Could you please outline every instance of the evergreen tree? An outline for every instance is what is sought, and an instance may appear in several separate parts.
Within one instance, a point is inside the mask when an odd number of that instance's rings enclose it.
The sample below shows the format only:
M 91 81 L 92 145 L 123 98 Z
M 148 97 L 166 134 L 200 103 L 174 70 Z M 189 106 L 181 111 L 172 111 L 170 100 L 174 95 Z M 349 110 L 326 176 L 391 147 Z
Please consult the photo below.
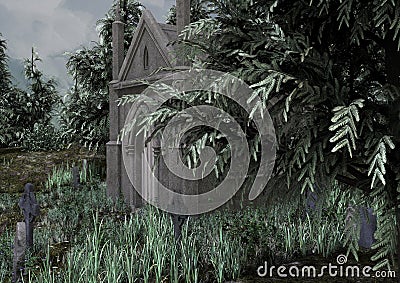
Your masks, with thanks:
M 7 46 L 6 45 L 6 41 L 2 38 L 2 34 L 0 32 L 0 147 L 5 145 L 10 138 L 9 119 L 10 111 L 7 107 L 5 99 L 6 93 L 10 92 L 11 83 L 10 74 L 8 68 L 6 50 Z
M 25 75 L 29 83 L 27 92 L 11 85 L 10 80 L 10 76 L 7 65 L 5 68 L 5 74 L 9 76 L 3 89 L 0 101 L 0 110 L 2 113 L 0 123 L 1 138 L 0 142 L 1 146 L 24 146 L 25 137 L 36 128 L 46 127 L 49 125 L 53 109 L 59 101 L 58 93 L 55 88 L 56 82 L 52 79 L 46 80 L 36 64 L 42 60 L 32 47 L 31 58 L 25 60 Z
M 108 140 L 108 113 L 109 109 L 108 94 L 108 84 L 112 79 L 112 25 L 116 17 L 115 13 L 116 5 L 121 5 L 121 12 L 122 20 L 125 24 L 125 51 L 127 51 L 135 30 L 140 18 L 142 5 L 135 0 L 126 0 L 122 2 L 118 0 L 113 3 L 112 7 L 104 17 L 97 22 L 97 26 L 100 40 L 92 48 L 84 48 L 71 53 L 66 67 L 76 83 L 68 95 L 67 100 L 62 110 L 63 125 L 66 137 L 73 142 L 76 142 L 93 149 L 104 149 L 105 144 Z
M 23 123 L 24 128 L 29 129 L 31 128 L 33 124 L 38 123 L 43 125 L 47 125 L 52 117 L 52 111 L 60 99 L 56 90 L 56 81 L 53 79 L 46 79 L 38 67 L 38 63 L 41 62 L 41 59 L 33 47 L 32 49 L 31 58 L 24 60 L 25 76 L 29 83 L 27 98 L 27 107 L 26 111 L 31 114 L 26 117 L 20 118 L 25 119 L 25 123 Z M 22 112 L 20 116 L 23 116 Z
M 11 76 L 9 71 L 8 68 L 6 51 L 7 47 L 6 40 L 2 38 L 2 34 L 0 32 L 0 92 L 2 93 L 6 92 L 10 89 L 11 83 Z

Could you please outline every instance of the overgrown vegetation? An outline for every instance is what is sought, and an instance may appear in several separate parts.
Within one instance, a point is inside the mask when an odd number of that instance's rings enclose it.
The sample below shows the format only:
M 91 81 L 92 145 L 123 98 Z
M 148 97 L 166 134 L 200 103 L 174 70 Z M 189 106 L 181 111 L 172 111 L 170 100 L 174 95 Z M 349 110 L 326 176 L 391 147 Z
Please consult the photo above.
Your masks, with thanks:
M 291 204 L 279 203 L 263 208 L 248 208 L 239 212 L 220 211 L 199 217 L 189 218 L 183 227 L 182 242 L 175 242 L 171 217 L 167 214 L 148 206 L 135 213 L 130 213 L 130 208 L 121 203 L 114 203 L 106 197 L 105 187 L 99 178 L 101 172 L 90 164 L 81 168 L 82 187 L 78 189 L 71 187 L 71 168 L 64 166 L 55 168 L 49 176 L 46 190 L 37 194 L 37 199 L 41 206 L 42 213 L 38 219 L 35 231 L 35 244 L 32 255 L 27 262 L 26 282 L 153 282 L 223 282 L 254 275 L 257 267 L 267 260 L 269 264 L 279 264 L 297 259 L 300 257 L 316 255 L 328 257 L 342 251 L 342 244 L 347 232 L 346 227 L 347 205 L 359 203 L 360 194 L 343 193 L 338 189 L 321 196 L 315 209 L 307 211 L 304 198 L 296 198 Z M 11 245 L 14 234 L 13 225 L 9 226 L 0 236 L 0 282 L 8 282 L 11 274 L 12 262 L 12 254 Z M 9 213 L 16 209 L 12 198 L 2 193 L 0 211 Z
M 37 191 L 41 191 L 45 189 L 45 185 L 48 174 L 52 172 L 53 168 L 57 167 L 64 163 L 69 165 L 81 163 L 83 159 L 99 165 L 104 166 L 105 162 L 104 156 L 99 155 L 95 155 L 91 152 L 79 147 L 74 146 L 68 149 L 64 149 L 59 151 L 22 152 L 18 150 L 15 152 L 0 154 L 0 193 L 21 193 L 25 184 L 29 182 L 34 184 Z
M 208 10 L 206 5 L 204 5 L 204 1 L 202 0 L 191 0 L 190 3 L 191 6 L 190 13 L 191 22 L 195 22 L 199 20 L 209 18 L 209 10 Z M 167 24 L 176 25 L 176 5 L 173 5 L 168 12 L 167 18 L 166 21 Z
M 237 212 L 222 211 L 189 220 L 184 227 L 182 242 L 175 244 L 171 220 L 168 215 L 149 207 L 133 214 L 123 203 L 114 204 L 106 197 L 105 188 L 95 169 L 83 168 L 81 178 L 84 183 L 81 188 L 72 188 L 70 167 L 53 167 L 46 186 L 37 196 L 43 211 L 36 228 L 34 253 L 27 263 L 27 282 L 163 282 L 220 282 L 237 279 L 255 273 L 255 268 L 265 261 L 276 264 L 314 255 L 329 257 L 341 251 L 343 246 L 358 259 L 358 218 L 351 213 L 360 205 L 374 208 L 378 221 L 377 242 L 373 245 L 375 268 L 394 268 L 396 251 L 400 260 L 400 134 L 399 129 L 400 81 L 400 1 L 327 0 L 323 1 L 213 0 L 207 1 L 208 9 L 203 7 L 203 1 L 192 1 L 193 23 L 179 36 L 186 49 L 184 54 L 196 66 L 229 72 L 250 84 L 254 91 L 248 100 L 259 97 L 262 101 L 251 112 L 268 109 L 274 121 L 278 143 L 277 159 L 273 177 L 269 185 L 274 198 L 264 198 L 265 208 L 250 208 Z M 21 146 L 30 150 L 57 150 L 64 141 L 80 143 L 93 149 L 101 149 L 108 139 L 108 83 L 111 79 L 111 27 L 117 1 L 104 19 L 98 22 L 100 42 L 72 53 L 67 65 L 75 83 L 63 108 L 63 136 L 50 124 L 51 112 L 58 99 L 54 80 L 47 80 L 37 66 L 39 56 L 32 49 L 32 57 L 26 61 L 25 73 L 30 82 L 30 90 L 24 91 L 12 86 L 7 65 L 6 42 L 0 37 L 0 147 Z M 0 194 L 0 220 L 5 216 L 10 220 L 3 231 L 0 226 L 0 282 L 8 282 L 11 274 L 13 226 L 20 216 L 14 195 Z M 188 136 L 189 146 L 185 156 L 190 164 L 198 163 L 198 153 L 205 145 L 218 144 L 219 161 L 214 169 L 223 177 L 229 160 L 229 144 L 215 132 L 199 127 Z M 250 117 L 232 103 L 228 103 L 217 93 L 210 100 L 207 93 L 200 93 L 195 97 L 190 97 L 189 105 L 206 103 L 227 110 L 245 126 Z M 125 44 L 127 48 L 141 13 L 141 5 L 134 0 L 122 2 L 122 16 L 125 23 Z M 173 101 L 152 114 L 159 131 L 177 113 L 188 105 Z M 257 170 L 260 145 L 257 129 L 251 124 L 246 128 L 252 159 L 248 174 L 252 177 Z M 312 191 L 319 187 L 319 205 L 316 210 L 305 212 L 304 194 Z M 2 173 L 15 164 L 15 159 L 3 157 L 0 161 Z M 18 182 L 32 181 L 34 176 L 22 176 L 18 176 Z M 170 10 L 168 22 L 175 22 L 174 9 Z M 38 164 L 30 160 L 28 166 Z M 19 174 L 20 168 L 11 173 Z
M 117 5 L 121 5 L 121 15 L 125 24 L 125 50 L 127 51 L 141 14 L 141 4 L 135 0 L 124 1 L 123 6 L 121 1 L 115 1 L 105 17 L 97 22 L 97 27 L 100 40 L 95 43 L 93 47 L 86 47 L 71 53 L 67 63 L 67 68 L 75 83 L 74 87 L 70 90 L 62 112 L 63 128 L 64 136 L 72 142 L 75 142 L 94 150 L 104 151 L 105 145 L 108 140 L 108 110 L 109 112 L 108 84 L 112 79 L 112 24 L 116 17 L 115 11 Z
M 5 41 L 1 40 L 0 63 L 0 67 L 3 76 L 1 81 L 0 112 L 2 114 L 0 120 L 0 147 L 13 146 L 20 146 L 30 150 L 48 150 L 61 148 L 63 144 L 57 139 L 58 135 L 56 130 L 50 121 L 53 110 L 60 101 L 58 94 L 55 88 L 56 82 L 52 79 L 45 79 L 42 72 L 39 70 L 37 65 L 41 60 L 36 51 L 32 48 L 31 58 L 25 60 L 25 75 L 29 83 L 28 90 L 26 91 L 11 85 L 10 75 L 7 64 L 7 58 L 5 54 L 6 48 Z M 38 136 L 39 131 L 43 134 Z M 42 131 L 45 127 L 46 132 Z
M 6 47 L 6 40 L 2 38 L 2 34 L 0 34 L 0 98 L 6 95 L 10 90 L 11 84 L 10 75 L 7 62 Z M 8 107 L 4 99 L 0 99 L 0 146 L 8 143 L 10 139 L 10 134 L 9 115 L 11 114 L 11 110 Z
M 251 101 L 258 96 L 261 101 L 250 112 L 268 110 L 274 122 L 278 145 L 276 164 L 270 186 L 271 190 L 286 195 L 285 201 L 292 202 L 294 190 L 297 194 L 313 191 L 316 184 L 328 191 L 334 189 L 333 184 L 338 180 L 343 190 L 359 190 L 371 202 L 378 219 L 377 241 L 373 248 L 377 251 L 372 258 L 376 263 L 375 268 L 393 266 L 396 253 L 400 259 L 400 156 L 397 149 L 400 145 L 399 125 L 400 121 L 400 70 L 397 65 L 400 60 L 399 43 L 400 3 L 396 1 L 315 1 L 213 0 L 206 1 L 215 17 L 203 19 L 190 24 L 180 36 L 180 42 L 186 45 L 186 56 L 195 66 L 228 72 L 244 80 L 255 90 L 247 99 Z M 257 172 L 258 160 L 261 148 L 256 126 L 245 127 L 249 115 L 231 103 L 227 104 L 221 95 L 197 94 L 196 99 L 176 93 L 174 99 L 179 100 L 187 98 L 189 104 L 197 102 L 218 106 L 225 105 L 223 109 L 239 119 L 245 129 L 252 156 L 252 162 L 248 173 L 252 176 Z M 217 133 L 205 128 L 190 132 L 189 158 L 192 164 L 196 164 L 199 157 L 198 153 L 205 145 L 224 144 L 218 148 L 218 158 L 225 162 L 216 162 L 215 170 L 221 175 L 227 170 L 227 153 L 230 149 L 228 144 L 221 141 Z M 180 103 L 178 108 L 166 103 L 147 118 L 161 131 L 172 117 L 187 105 Z M 355 237 L 347 241 L 348 251 L 357 256 L 358 247 Z

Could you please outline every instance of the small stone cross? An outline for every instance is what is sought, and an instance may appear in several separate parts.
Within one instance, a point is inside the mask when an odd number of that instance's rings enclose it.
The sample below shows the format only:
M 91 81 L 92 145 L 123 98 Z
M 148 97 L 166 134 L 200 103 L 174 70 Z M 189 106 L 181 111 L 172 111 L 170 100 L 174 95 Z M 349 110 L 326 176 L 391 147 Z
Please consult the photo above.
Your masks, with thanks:
M 174 233 L 175 239 L 176 241 L 180 241 L 182 236 L 182 228 L 188 216 L 182 215 L 171 214 L 174 229 Z
M 34 188 L 33 184 L 29 183 L 25 185 L 24 192 L 19 201 L 19 206 L 23 211 L 26 229 L 26 245 L 27 249 L 33 246 L 33 223 L 36 217 L 39 215 L 40 209 L 35 197 L 33 190 Z
M 72 173 L 73 187 L 76 189 L 80 187 L 81 186 L 80 181 L 80 177 L 79 168 L 75 166 L 72 169 Z

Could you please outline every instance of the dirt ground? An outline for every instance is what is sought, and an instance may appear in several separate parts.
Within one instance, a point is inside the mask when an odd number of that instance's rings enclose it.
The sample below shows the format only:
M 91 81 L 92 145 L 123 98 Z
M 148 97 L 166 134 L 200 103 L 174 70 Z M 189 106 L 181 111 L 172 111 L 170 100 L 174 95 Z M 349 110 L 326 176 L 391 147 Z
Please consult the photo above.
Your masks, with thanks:
M 100 162 L 105 162 L 105 156 L 103 155 L 95 154 L 79 147 L 73 147 L 62 151 L 48 152 L 29 152 L 8 150 L 0 149 L 0 193 L 23 193 L 24 185 L 29 182 L 35 185 L 35 191 L 39 191 L 44 188 L 44 183 L 54 167 L 63 164 L 74 164 L 79 165 L 83 159 L 92 160 L 96 159 Z

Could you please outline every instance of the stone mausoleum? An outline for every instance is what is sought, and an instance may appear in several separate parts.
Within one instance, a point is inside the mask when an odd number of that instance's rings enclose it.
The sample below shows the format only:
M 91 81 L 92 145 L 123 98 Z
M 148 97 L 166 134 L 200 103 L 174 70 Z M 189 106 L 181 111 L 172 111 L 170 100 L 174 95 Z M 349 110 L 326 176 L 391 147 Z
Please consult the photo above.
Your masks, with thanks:
M 158 23 L 149 10 L 144 10 L 125 57 L 124 42 L 124 24 L 121 20 L 119 9 L 117 13 L 117 18 L 112 27 L 113 45 L 113 80 L 109 83 L 110 119 L 110 126 L 109 141 L 106 146 L 107 150 L 107 194 L 114 199 L 122 196 L 129 205 L 134 209 L 142 205 L 142 199 L 132 186 L 123 163 L 122 152 L 122 144 L 118 140 L 118 136 L 124 126 L 126 117 L 130 109 L 130 104 L 119 106 L 117 100 L 124 95 L 141 93 L 148 86 L 141 81 L 154 82 L 169 74 L 167 71 L 155 72 L 161 68 L 172 69 L 182 65 L 180 59 L 176 58 L 174 46 L 170 44 L 190 21 L 190 0 L 176 0 L 177 25 Z M 153 186 L 149 177 L 151 173 L 145 171 L 142 177 L 142 186 Z M 153 149 L 148 147 L 148 157 L 150 161 L 153 157 Z

